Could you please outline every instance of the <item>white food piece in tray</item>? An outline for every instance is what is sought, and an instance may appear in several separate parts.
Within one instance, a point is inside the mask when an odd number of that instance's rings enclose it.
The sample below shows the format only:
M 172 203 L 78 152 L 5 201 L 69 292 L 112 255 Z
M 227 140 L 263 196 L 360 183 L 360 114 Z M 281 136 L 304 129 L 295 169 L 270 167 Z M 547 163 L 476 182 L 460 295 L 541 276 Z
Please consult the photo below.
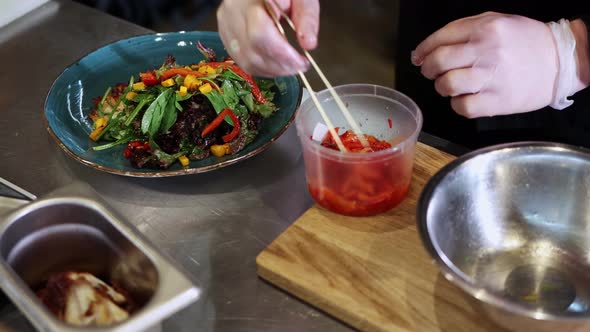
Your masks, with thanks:
M 325 124 L 321 123 L 317 123 L 314 129 L 312 137 L 312 140 L 319 142 L 322 142 L 328 133 L 329 131 L 328 127 Z
M 90 273 L 67 272 L 58 274 L 51 278 L 47 285 L 47 296 L 56 297 L 47 299 L 57 307 L 50 308 L 64 321 L 71 324 L 81 326 L 95 325 L 102 326 L 108 325 L 123 321 L 129 317 L 129 313 L 123 308 L 127 300 L 126 296 L 116 290 Z
M 119 293 L 102 281 L 87 273 L 70 273 L 68 276 L 73 282 L 67 297 L 65 316 L 65 321 L 72 324 L 79 325 L 88 325 L 92 324 L 103 325 L 108 325 L 128 319 L 128 313 L 117 305 L 125 301 L 125 296 Z M 98 291 L 101 288 L 103 292 Z

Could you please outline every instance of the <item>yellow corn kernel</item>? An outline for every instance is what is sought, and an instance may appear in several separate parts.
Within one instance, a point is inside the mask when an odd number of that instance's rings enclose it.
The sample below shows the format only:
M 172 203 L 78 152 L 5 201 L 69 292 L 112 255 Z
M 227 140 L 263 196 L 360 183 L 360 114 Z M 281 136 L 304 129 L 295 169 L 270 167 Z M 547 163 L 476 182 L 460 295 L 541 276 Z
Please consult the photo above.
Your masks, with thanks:
M 217 73 L 216 69 L 208 65 L 204 65 L 204 66 L 199 67 L 198 72 L 209 75 Z
M 94 141 L 97 141 L 97 139 L 100 134 L 104 129 L 104 127 L 97 127 L 97 128 L 93 130 L 89 136 L 90 139 Z
M 200 66 L 198 70 L 199 72 L 200 73 L 208 75 L 217 74 L 217 69 L 214 68 L 208 65 L 204 65 L 206 66 Z
M 229 154 L 229 143 L 225 143 L 227 144 L 219 145 L 212 145 L 210 148 L 211 153 L 215 156 L 220 157 L 225 156 L 223 155 Z
M 131 91 L 126 94 L 126 99 L 129 100 L 133 100 L 138 94 L 135 92 Z
M 218 71 L 214 68 L 210 66 L 206 66 L 206 73 L 209 75 L 218 73 L 216 72 Z
M 211 92 L 212 90 L 212 88 L 210 84 L 208 83 L 205 84 L 199 87 L 199 91 L 203 94 L 206 94 Z
M 194 90 L 198 87 L 201 86 L 202 82 L 199 80 L 193 75 L 188 74 L 184 79 L 183 85 L 189 90 Z
M 178 159 L 180 163 L 183 167 L 187 167 L 189 164 L 189 160 L 186 156 L 182 155 L 184 156 L 180 156 Z
M 106 125 L 107 121 L 105 118 L 106 117 L 101 117 L 97 119 L 94 124 L 95 126 L 95 128 L 102 127 L 104 127 Z
M 174 85 L 175 85 L 175 81 L 171 78 L 170 78 L 166 80 L 162 82 L 161 81 L 161 85 L 165 87 L 170 87 Z
M 188 91 L 187 92 L 187 87 L 185 86 L 181 86 L 177 92 L 179 95 L 183 97 L 186 96 Z
M 184 68 L 188 70 L 192 70 L 193 69 L 189 66 L 185 66 Z
M 145 90 L 146 87 L 144 83 L 142 82 L 137 82 L 132 85 L 133 90 L 138 91 Z
M 89 136 L 90 140 L 96 141 L 98 137 L 102 132 L 106 126 L 108 121 L 106 117 L 101 117 L 96 120 L 94 124 L 95 128 L 91 133 Z

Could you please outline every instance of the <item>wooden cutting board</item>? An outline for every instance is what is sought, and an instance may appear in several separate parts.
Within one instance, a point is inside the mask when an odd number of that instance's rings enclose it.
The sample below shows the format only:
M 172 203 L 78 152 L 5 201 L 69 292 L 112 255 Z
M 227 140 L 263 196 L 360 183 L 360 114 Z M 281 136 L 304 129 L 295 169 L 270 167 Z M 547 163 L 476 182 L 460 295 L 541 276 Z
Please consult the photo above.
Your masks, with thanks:
M 419 142 L 417 148 L 412 187 L 408 196 L 400 205 L 388 213 L 374 217 L 360 218 L 344 217 L 330 212 L 318 206 L 311 207 L 257 257 L 257 270 L 260 277 L 351 325 L 357 329 L 369 331 L 439 331 L 443 332 L 502 331 L 498 326 L 485 318 L 471 299 L 442 276 L 423 247 L 417 230 L 415 213 L 417 201 L 422 189 L 429 178 L 455 157 Z

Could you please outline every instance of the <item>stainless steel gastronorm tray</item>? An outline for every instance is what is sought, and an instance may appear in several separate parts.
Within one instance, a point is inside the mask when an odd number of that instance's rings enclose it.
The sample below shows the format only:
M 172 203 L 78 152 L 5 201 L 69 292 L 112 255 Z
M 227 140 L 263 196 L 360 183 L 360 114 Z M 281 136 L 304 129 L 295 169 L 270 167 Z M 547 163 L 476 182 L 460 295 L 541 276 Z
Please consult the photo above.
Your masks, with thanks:
M 23 197 L 0 197 L 0 228 L 0 286 L 4 292 L 37 329 L 44 331 L 141 331 L 157 327 L 161 321 L 198 299 L 201 293 L 200 288 L 177 266 L 148 241 L 134 226 L 109 209 L 91 189 L 83 184 L 75 184 L 53 194 L 37 199 L 23 190 Z M 34 290 L 52 274 L 72 270 L 89 272 L 116 282 L 128 291 L 139 308 L 124 322 L 106 327 L 79 327 L 67 324 L 56 318 L 37 298 Z
M 0 177 L 0 215 L 12 210 L 29 202 L 32 200 L 36 199 L 36 196 Z

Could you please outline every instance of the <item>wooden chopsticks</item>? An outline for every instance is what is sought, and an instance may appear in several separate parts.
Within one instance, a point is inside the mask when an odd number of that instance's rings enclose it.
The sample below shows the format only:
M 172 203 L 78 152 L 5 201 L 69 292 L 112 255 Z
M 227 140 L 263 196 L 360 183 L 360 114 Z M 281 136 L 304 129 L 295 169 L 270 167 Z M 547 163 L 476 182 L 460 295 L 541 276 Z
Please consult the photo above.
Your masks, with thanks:
M 364 148 L 370 148 L 367 140 L 341 99 L 308 51 L 303 48 L 303 53 L 319 76 L 336 102 L 337 105 L 353 131 L 359 139 Z M 297 72 L 308 91 L 311 98 L 326 124 L 330 133 L 334 139 L 340 151 L 345 152 L 347 151 L 327 114 L 318 99 L 309 82 L 302 71 Z M 286 32 L 283 28 L 279 18 L 276 14 L 275 9 L 279 12 L 281 16 L 295 33 L 297 32 L 294 24 L 287 14 L 281 10 L 279 6 L 272 0 L 264 0 L 265 7 L 271 17 L 282 35 L 287 38 Z

